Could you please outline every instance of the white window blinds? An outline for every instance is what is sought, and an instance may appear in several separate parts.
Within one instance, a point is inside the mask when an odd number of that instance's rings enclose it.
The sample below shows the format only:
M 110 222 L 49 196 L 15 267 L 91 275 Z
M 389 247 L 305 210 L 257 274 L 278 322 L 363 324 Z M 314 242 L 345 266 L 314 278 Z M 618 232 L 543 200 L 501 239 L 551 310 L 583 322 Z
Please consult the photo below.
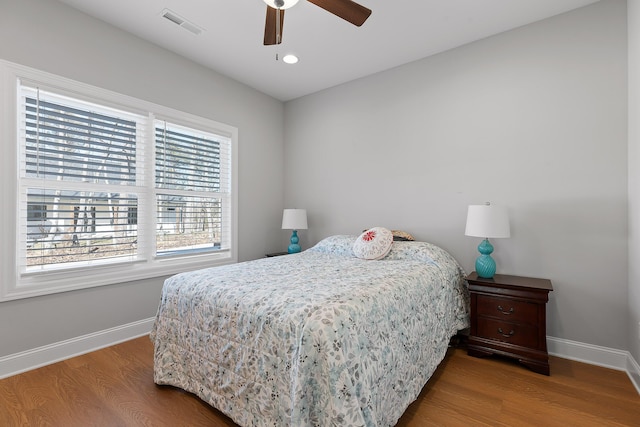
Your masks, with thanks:
M 157 226 L 156 240 L 157 254 L 161 256 L 172 255 L 197 251 L 228 250 L 230 246 L 230 231 L 228 222 L 224 219 L 229 216 L 230 192 L 230 145 L 231 141 L 228 137 L 181 126 L 160 120 L 155 120 L 155 175 Z
M 21 270 L 50 269 L 104 262 L 116 258 L 137 259 L 137 221 L 131 221 L 131 213 L 138 210 L 137 177 L 137 163 L 143 161 L 143 151 L 139 142 L 144 140 L 145 117 L 113 109 L 26 85 L 21 85 L 19 101 L 19 129 L 21 137 L 21 201 L 19 215 L 20 224 Z
M 136 179 L 136 144 L 138 123 L 134 120 L 125 118 L 113 111 L 109 115 L 96 112 L 95 107 L 88 105 L 70 106 L 71 102 L 62 98 L 56 100 L 54 95 L 24 87 L 24 109 L 26 140 L 26 176 L 31 177 L 42 177 L 48 179 L 116 184 L 135 185 Z
M 20 88 L 19 111 L 21 143 L 21 200 L 19 214 L 20 221 L 21 271 L 28 272 L 125 261 L 139 261 L 159 256 L 164 258 L 230 250 L 231 243 L 231 139 L 227 136 L 154 118 L 153 114 L 142 115 L 116 109 L 24 84 Z M 146 128 L 153 128 L 153 137 L 147 138 Z M 154 178 L 153 182 L 145 182 L 145 176 Z M 155 154 L 148 159 L 144 152 Z

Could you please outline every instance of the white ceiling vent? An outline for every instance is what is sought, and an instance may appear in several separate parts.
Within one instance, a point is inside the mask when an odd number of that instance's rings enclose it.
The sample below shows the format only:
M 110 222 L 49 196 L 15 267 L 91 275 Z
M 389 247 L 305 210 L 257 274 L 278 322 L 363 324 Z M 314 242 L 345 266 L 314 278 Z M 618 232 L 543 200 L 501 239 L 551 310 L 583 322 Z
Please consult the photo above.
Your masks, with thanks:
M 162 17 L 176 24 L 185 29 L 193 34 L 198 35 L 202 33 L 203 29 L 201 28 L 172 11 L 168 9 L 164 9 L 162 12 Z

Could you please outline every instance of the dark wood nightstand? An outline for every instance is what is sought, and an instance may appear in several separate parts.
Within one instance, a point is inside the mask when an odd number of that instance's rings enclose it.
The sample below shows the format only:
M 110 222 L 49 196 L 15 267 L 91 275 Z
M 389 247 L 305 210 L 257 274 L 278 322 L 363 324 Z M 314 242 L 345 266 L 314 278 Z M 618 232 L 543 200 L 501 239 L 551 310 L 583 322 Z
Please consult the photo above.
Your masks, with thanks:
M 264 255 L 267 257 L 273 257 L 285 255 L 288 255 L 288 252 L 276 252 L 272 253 L 268 253 Z
M 468 344 L 468 355 L 482 357 L 495 354 L 515 358 L 521 363 L 536 372 L 549 376 L 549 366 L 546 342 L 546 304 L 548 300 L 548 293 L 553 290 L 551 280 L 497 274 L 491 279 L 479 278 L 475 271 L 467 277 L 471 299 L 471 326 Z

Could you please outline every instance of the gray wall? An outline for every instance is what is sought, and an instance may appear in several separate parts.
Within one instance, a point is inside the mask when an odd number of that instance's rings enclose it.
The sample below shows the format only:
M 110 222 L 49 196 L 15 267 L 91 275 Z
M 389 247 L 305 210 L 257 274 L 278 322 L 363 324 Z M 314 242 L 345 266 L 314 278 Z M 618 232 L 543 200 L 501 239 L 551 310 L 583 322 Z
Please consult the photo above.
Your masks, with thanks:
M 283 104 L 279 101 L 193 63 L 52 0 L 0 0 L 0 58 L 211 119 L 237 127 L 239 132 L 239 260 L 258 258 L 282 246 L 283 233 L 279 228 L 283 204 Z M 6 355 L 151 317 L 155 314 L 163 278 L 159 278 L 86 290 L 0 303 L 0 356 Z M 264 182 L 270 183 L 269 191 L 265 191 Z M 0 141 L 4 145 L 14 141 Z
M 629 198 L 629 295 L 628 299 L 629 315 L 629 349 L 636 361 L 640 361 L 640 262 L 640 201 L 640 51 L 640 0 L 628 0 L 629 48 Z M 636 378 L 638 384 L 640 382 L 640 378 Z
M 471 272 L 478 240 L 463 236 L 467 204 L 491 201 L 508 206 L 512 221 L 512 238 L 494 241 L 499 272 L 551 278 L 555 286 L 548 309 L 550 335 L 629 351 L 640 361 L 637 324 L 640 320 L 640 267 L 626 259 L 637 260 L 640 255 L 640 143 L 638 117 L 640 53 L 637 39 L 630 46 L 629 114 L 628 170 L 625 1 L 606 1 L 291 102 L 283 108 L 282 103 L 51 0 L 0 0 L 0 58 L 220 121 L 239 128 L 239 259 L 253 259 L 282 247 L 287 234 L 278 229 L 282 207 L 307 207 L 311 229 L 300 232 L 304 248 L 332 233 L 354 233 L 376 224 L 406 230 L 449 249 Z M 163 277 L 16 301 L 0 303 L 0 357 L 154 316 Z M 629 30 L 639 39 L 640 11 L 637 0 L 630 0 Z
M 310 228 L 301 237 L 305 247 L 335 232 L 357 234 L 363 229 L 377 225 L 407 230 L 420 239 L 431 241 L 452 252 L 468 272 L 472 271 L 479 239 L 464 236 L 467 205 L 489 201 L 507 206 L 511 218 L 512 238 L 493 240 L 499 273 L 549 278 L 554 286 L 548 307 L 548 335 L 618 349 L 628 349 L 627 170 L 627 62 L 626 1 L 608 0 L 372 76 L 285 103 L 285 204 L 308 209 Z

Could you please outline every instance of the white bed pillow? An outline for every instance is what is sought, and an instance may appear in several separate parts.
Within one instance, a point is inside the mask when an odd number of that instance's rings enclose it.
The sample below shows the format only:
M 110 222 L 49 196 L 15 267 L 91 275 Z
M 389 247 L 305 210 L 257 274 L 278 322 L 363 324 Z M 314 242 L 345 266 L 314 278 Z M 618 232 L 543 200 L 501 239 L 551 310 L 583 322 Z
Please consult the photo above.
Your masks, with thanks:
M 393 235 L 390 230 L 382 227 L 375 227 L 363 232 L 355 241 L 353 247 L 353 252 L 356 257 L 368 260 L 378 260 L 386 256 L 390 251 L 393 241 Z

